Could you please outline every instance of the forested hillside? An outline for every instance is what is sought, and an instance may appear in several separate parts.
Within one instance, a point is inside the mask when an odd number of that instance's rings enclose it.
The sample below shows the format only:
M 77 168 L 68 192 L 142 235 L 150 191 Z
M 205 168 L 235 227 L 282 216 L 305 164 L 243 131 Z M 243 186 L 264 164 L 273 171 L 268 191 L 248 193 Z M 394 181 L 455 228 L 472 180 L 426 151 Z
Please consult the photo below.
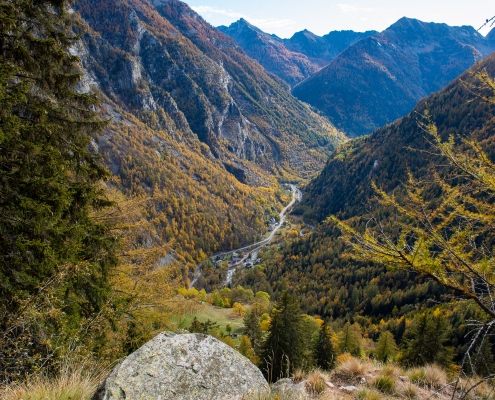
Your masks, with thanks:
M 419 177 L 438 160 L 423 151 L 429 148 L 428 135 L 417 122 L 424 122 L 423 113 L 428 110 L 442 137 L 446 138 L 452 134 L 463 136 L 473 134 L 489 148 L 493 140 L 493 130 L 495 126 L 495 119 L 492 106 L 474 98 L 471 88 L 461 81 L 473 82 L 469 71 L 438 92 L 419 102 L 412 112 L 392 124 L 378 130 L 371 135 L 354 141 L 342 147 L 329 161 L 319 176 L 304 189 L 303 203 L 300 212 L 305 212 L 305 217 L 309 220 L 321 222 L 331 214 L 335 214 L 345 218 L 361 215 L 366 211 L 368 202 L 373 195 L 371 181 L 376 182 L 380 188 L 389 192 L 399 187 L 407 178 L 407 170 Z M 490 54 L 481 64 L 492 76 L 495 72 L 495 54 Z
M 494 107 L 474 96 L 476 81 L 468 72 L 441 91 L 420 102 L 413 112 L 407 116 L 365 138 L 360 139 L 343 146 L 330 160 L 321 174 L 305 188 L 302 205 L 294 211 L 310 222 L 318 225 L 313 233 L 294 239 L 286 239 L 278 248 L 274 246 L 263 255 L 263 264 L 243 274 L 236 282 L 279 295 L 287 290 L 299 296 L 304 311 L 339 320 L 351 319 L 372 330 L 382 320 L 395 325 L 400 318 L 436 304 L 448 302 L 454 294 L 437 283 L 407 270 L 390 270 L 370 262 L 358 262 L 345 257 L 346 246 L 339 238 L 339 230 L 323 222 L 332 213 L 362 229 L 373 215 L 385 226 L 395 216 L 390 209 L 377 205 L 371 184 L 373 180 L 386 193 L 394 192 L 400 195 L 403 183 L 407 182 L 409 170 L 417 179 L 427 179 L 432 170 L 441 168 L 442 161 L 433 151 L 427 134 L 419 124 L 426 109 L 430 112 L 432 121 L 437 124 L 440 135 L 446 139 L 453 133 L 458 140 L 471 134 L 487 149 L 488 155 L 494 158 L 493 131 L 495 126 Z M 458 328 L 452 338 L 460 358 L 465 350 L 460 334 L 466 330 L 465 321 L 471 313 L 460 304 L 452 323 Z M 490 74 L 495 73 L 495 55 L 491 54 L 483 61 L 480 68 L 486 68 Z M 435 189 L 432 185 L 430 196 L 435 199 Z

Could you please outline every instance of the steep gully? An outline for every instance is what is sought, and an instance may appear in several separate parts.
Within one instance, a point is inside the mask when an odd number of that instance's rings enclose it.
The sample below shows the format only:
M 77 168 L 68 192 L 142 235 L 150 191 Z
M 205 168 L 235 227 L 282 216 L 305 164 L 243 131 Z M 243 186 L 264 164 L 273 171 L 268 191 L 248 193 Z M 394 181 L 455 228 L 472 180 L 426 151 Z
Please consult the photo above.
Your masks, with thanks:
M 240 252 L 245 252 L 242 258 L 230 267 L 227 273 L 227 278 L 225 282 L 225 286 L 231 283 L 235 272 L 240 265 L 244 263 L 249 259 L 253 260 L 257 259 L 258 252 L 265 246 L 271 243 L 276 233 L 278 232 L 285 222 L 287 213 L 297 201 L 302 201 L 302 193 L 295 184 L 289 184 L 292 191 L 292 199 L 288 205 L 280 212 L 279 217 L 280 217 L 279 221 L 267 238 L 240 248 L 224 252 L 220 252 L 213 255 L 208 259 L 216 260 Z M 196 272 L 193 279 L 190 284 L 190 288 L 192 288 L 200 277 L 201 275 L 201 269 L 203 262 L 197 265 Z

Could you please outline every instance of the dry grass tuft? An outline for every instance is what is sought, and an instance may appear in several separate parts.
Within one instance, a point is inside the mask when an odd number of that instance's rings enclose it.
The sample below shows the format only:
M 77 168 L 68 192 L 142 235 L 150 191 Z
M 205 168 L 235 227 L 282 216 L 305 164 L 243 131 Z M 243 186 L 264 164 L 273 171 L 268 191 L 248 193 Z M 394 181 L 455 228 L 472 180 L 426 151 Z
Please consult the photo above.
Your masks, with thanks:
M 413 384 L 409 382 L 405 383 L 403 383 L 400 387 L 398 391 L 404 398 L 412 400 L 418 398 L 418 388 Z
M 89 400 L 96 390 L 99 384 L 106 374 L 102 371 L 97 371 L 82 367 L 65 367 L 57 378 L 49 378 L 42 375 L 32 376 L 25 382 L 3 387 L 0 388 L 0 398 L 4 400 Z
M 322 372 L 318 370 L 314 370 L 307 376 L 306 381 L 306 391 L 313 395 L 318 395 L 324 392 L 326 388 L 326 381 L 325 376 Z
M 325 391 L 321 396 L 316 399 L 321 400 L 354 400 L 354 397 L 351 395 L 333 392 Z
M 373 382 L 373 386 L 381 392 L 390 394 L 395 392 L 396 382 L 395 378 L 393 376 L 385 375 L 378 375 Z
M 383 399 L 383 394 L 380 393 L 373 389 L 365 388 L 361 388 L 361 389 L 357 391 L 356 396 L 357 399 L 362 400 L 379 400 Z
M 340 377 L 344 378 L 356 378 L 361 377 L 370 370 L 370 366 L 367 364 L 362 362 L 358 359 L 353 357 L 354 358 L 349 359 L 338 365 L 335 370 L 335 374 Z
M 400 369 L 394 364 L 387 364 L 383 366 L 380 372 L 381 375 L 385 376 L 396 377 L 400 375 Z
M 480 400 L 495 400 L 495 384 L 489 384 L 488 382 L 484 382 L 477 386 L 471 393 L 475 392 L 473 397 Z M 479 382 L 480 380 L 481 379 L 477 380 L 474 380 Z
M 306 375 L 305 371 L 299 368 L 294 371 L 292 379 L 293 383 L 297 384 L 301 382 L 306 379 Z
M 438 389 L 444 386 L 448 383 L 447 373 L 440 367 L 432 364 L 425 367 L 424 370 L 424 374 L 427 385 L 433 388 Z
M 413 384 L 422 385 L 427 385 L 425 370 L 424 368 L 418 368 L 413 368 L 406 371 L 406 375 L 408 376 L 410 380 Z

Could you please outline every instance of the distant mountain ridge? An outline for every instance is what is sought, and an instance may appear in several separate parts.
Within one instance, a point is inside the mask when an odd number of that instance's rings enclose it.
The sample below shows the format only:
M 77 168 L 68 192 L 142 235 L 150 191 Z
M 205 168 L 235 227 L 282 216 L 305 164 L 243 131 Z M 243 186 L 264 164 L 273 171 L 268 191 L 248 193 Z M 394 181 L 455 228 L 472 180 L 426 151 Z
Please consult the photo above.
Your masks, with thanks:
M 321 68 L 321 67 L 312 61 L 305 55 L 288 50 L 281 39 L 274 35 L 270 35 L 264 32 L 252 25 L 244 19 L 243 18 L 227 27 L 221 25 L 218 29 L 233 38 L 244 50 L 250 57 L 255 59 L 268 71 L 273 73 L 282 79 L 291 86 L 293 86 L 310 76 Z
M 378 33 L 377 31 L 356 32 L 351 30 L 335 31 L 331 31 L 330 33 L 320 37 L 307 30 L 295 33 L 290 39 L 283 40 L 288 49 L 302 53 L 321 64 L 322 66 L 327 64 L 346 48 L 360 40 Z
M 314 74 L 333 59 L 348 46 L 365 37 L 372 35 L 375 31 L 360 33 L 352 31 L 339 31 L 331 32 L 327 35 L 320 37 L 306 30 L 296 33 L 289 39 L 282 39 L 275 35 L 268 34 L 242 18 L 228 26 L 221 26 L 217 28 L 233 38 L 244 50 L 250 57 L 256 60 L 268 71 L 276 75 L 291 86 L 293 86 Z
M 493 31 L 485 38 L 470 26 L 452 27 L 445 24 L 425 23 L 415 19 L 402 18 L 383 32 L 363 39 L 348 47 L 324 68 L 294 88 L 292 94 L 322 111 L 340 129 L 353 137 L 367 134 L 407 114 L 420 99 L 441 88 L 473 65 L 475 59 L 485 56 L 495 50 L 495 36 Z

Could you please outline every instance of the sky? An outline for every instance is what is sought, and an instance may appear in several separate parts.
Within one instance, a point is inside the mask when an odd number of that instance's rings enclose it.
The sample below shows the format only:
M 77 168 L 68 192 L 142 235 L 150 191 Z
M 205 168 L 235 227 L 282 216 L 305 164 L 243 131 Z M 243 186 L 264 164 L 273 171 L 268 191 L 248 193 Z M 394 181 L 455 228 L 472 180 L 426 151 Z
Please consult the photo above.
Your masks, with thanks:
M 296 32 L 307 29 L 320 36 L 334 30 L 349 30 L 360 31 L 373 30 L 382 31 L 402 17 L 416 18 L 425 22 L 442 22 L 453 26 L 470 25 L 477 29 L 487 20 L 495 16 L 495 0 L 378 0 L 368 1 L 322 0 L 183 0 L 213 26 L 228 25 L 240 18 L 244 18 L 254 25 L 269 33 L 275 34 L 282 38 L 289 38 Z M 485 35 L 492 29 L 488 26 L 479 31 Z

